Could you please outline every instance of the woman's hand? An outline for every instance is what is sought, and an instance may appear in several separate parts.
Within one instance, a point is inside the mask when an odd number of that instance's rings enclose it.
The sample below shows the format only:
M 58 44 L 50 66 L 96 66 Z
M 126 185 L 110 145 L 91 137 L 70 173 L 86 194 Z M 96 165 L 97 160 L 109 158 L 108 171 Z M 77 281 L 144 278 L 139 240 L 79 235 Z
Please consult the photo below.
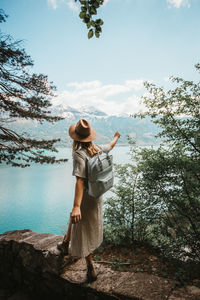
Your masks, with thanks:
M 70 215 L 73 225 L 75 223 L 78 223 L 81 219 L 81 212 L 80 207 L 73 207 L 72 211 Z
M 115 137 L 119 138 L 120 136 L 120 134 L 117 130 L 114 135 L 114 137 Z

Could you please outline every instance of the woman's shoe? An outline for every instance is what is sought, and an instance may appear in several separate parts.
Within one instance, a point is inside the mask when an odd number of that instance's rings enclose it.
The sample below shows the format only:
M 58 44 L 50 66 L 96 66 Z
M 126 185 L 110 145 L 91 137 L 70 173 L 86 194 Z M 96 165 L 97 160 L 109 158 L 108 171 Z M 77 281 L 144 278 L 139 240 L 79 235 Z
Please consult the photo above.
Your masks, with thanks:
M 68 249 L 69 245 L 69 241 L 63 241 L 65 242 L 61 242 L 57 244 L 57 249 L 60 250 L 63 254 L 64 255 L 68 255 L 69 254 Z
M 87 282 L 92 282 L 96 280 L 97 280 L 97 275 L 95 270 L 93 264 L 89 264 L 87 267 Z

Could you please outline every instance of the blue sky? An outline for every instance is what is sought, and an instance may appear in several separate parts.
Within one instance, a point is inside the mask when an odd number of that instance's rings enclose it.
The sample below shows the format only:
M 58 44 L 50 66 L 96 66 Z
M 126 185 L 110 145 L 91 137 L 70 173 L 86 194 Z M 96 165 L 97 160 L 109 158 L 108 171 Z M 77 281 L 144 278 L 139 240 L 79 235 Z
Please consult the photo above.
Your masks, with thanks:
M 121 113 L 131 113 L 138 110 L 141 106 L 139 102 L 139 95 L 143 92 L 142 81 L 149 80 L 162 85 L 166 85 L 166 78 L 172 75 L 194 80 L 198 80 L 198 75 L 193 66 L 199 61 L 200 51 L 200 0 L 107 0 L 104 6 L 99 9 L 99 16 L 104 20 L 103 31 L 101 37 L 88 40 L 86 27 L 78 17 L 79 9 L 72 0 L 1 0 L 1 6 L 9 16 L 6 23 L 1 25 L 2 31 L 9 33 L 17 39 L 24 39 L 23 43 L 26 50 L 31 56 L 35 63 L 33 71 L 47 74 L 57 87 L 58 98 L 53 103 L 70 105 L 78 108 L 82 105 L 91 105 L 108 112 Z

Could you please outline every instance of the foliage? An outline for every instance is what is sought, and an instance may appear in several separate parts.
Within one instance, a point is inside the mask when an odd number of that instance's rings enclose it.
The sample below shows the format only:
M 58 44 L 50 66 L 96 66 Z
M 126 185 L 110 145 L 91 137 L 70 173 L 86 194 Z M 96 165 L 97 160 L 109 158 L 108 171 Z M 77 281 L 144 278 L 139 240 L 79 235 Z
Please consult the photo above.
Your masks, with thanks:
M 116 197 L 108 200 L 105 210 L 106 225 L 110 230 L 110 235 L 114 240 L 118 238 L 118 243 L 122 243 L 126 240 L 133 242 L 141 240 L 141 236 L 151 245 L 160 249 L 163 254 L 177 258 L 197 260 L 200 261 L 200 148 L 199 140 L 200 126 L 200 85 L 191 81 L 187 81 L 180 78 L 171 77 L 172 83 L 176 84 L 176 88 L 166 91 L 161 87 L 157 87 L 151 83 L 144 83 L 150 95 L 142 97 L 147 111 L 133 116 L 143 118 L 147 116 L 151 117 L 153 122 L 159 125 L 161 129 L 157 135 L 162 138 L 162 142 L 157 149 L 153 148 L 145 148 L 137 150 L 135 146 L 131 146 L 132 162 L 127 166 L 122 166 L 117 168 L 120 179 L 114 190 Z M 134 226 L 130 223 L 125 222 L 124 215 L 130 219 L 132 215 L 132 206 L 139 212 L 135 214 Z M 134 184 L 135 193 L 133 199 L 130 191 Z M 141 222 L 143 232 L 137 224 Z M 196 64 L 196 69 L 199 70 L 200 66 Z M 131 232 L 134 227 L 135 231 Z M 137 181 L 133 180 L 137 177 Z M 109 228 L 109 224 L 113 224 Z M 131 234 L 134 236 L 130 238 Z
M 102 4 L 103 4 L 104 0 L 79 0 L 79 1 L 81 5 L 81 11 L 79 15 L 79 16 L 81 19 L 86 25 L 89 30 L 88 33 L 88 37 L 89 39 L 93 37 L 95 34 L 96 38 L 99 38 L 100 37 L 100 33 L 102 32 L 103 19 L 99 19 L 93 20 L 93 15 L 97 15 L 97 11 Z M 77 0 L 74 1 L 77 2 Z
M 157 244 L 162 250 L 171 253 L 189 257 L 195 259 L 200 259 L 200 165 L 199 161 L 200 157 L 200 145 L 199 141 L 200 133 L 200 82 L 196 83 L 176 77 L 171 77 L 171 81 L 176 84 L 176 87 L 166 92 L 164 89 L 146 82 L 145 85 L 151 95 L 143 98 L 145 104 L 147 108 L 147 113 L 140 113 L 140 117 L 150 116 L 154 122 L 160 126 L 162 130 L 157 134 L 164 140 L 159 149 L 142 157 L 143 173 L 144 182 L 148 189 L 149 193 L 155 194 L 155 198 L 159 199 L 160 203 L 165 206 L 165 213 L 159 221 L 159 226 L 154 227 L 153 237 L 157 240 Z M 200 71 L 200 66 L 196 64 L 196 69 Z
M 199 217 L 200 209 L 199 184 L 195 177 L 195 169 L 191 169 L 194 164 L 196 169 L 198 168 L 198 161 L 195 162 L 188 157 L 188 155 L 181 153 L 179 149 L 167 149 L 161 146 L 156 150 L 141 150 L 141 160 L 139 164 L 142 171 L 143 181 L 149 200 L 149 206 L 153 204 L 159 208 L 156 215 L 155 214 L 152 220 L 151 225 L 148 229 L 148 235 L 150 240 L 153 245 L 159 247 L 163 253 L 172 255 L 175 257 L 186 256 L 195 259 L 198 257 L 200 258 L 199 247 L 200 222 Z
M 115 165 L 115 170 L 118 181 L 112 191 L 114 195 L 105 200 L 104 219 L 105 219 L 104 223 L 105 239 L 108 242 L 117 245 L 124 245 L 128 246 L 147 241 L 147 227 L 151 220 L 151 210 L 145 201 L 146 197 L 146 192 L 142 184 L 141 177 L 141 173 L 137 165 L 138 164 L 132 164 L 128 164 L 120 165 Z M 135 158 L 139 154 L 135 154 Z
M 46 110 L 51 106 L 50 99 L 53 95 L 53 91 L 55 88 L 51 81 L 49 84 L 47 75 L 31 73 L 29 68 L 33 66 L 33 62 L 22 47 L 22 41 L 15 41 L 10 35 L 4 34 L 0 30 L 0 128 L 1 132 L 0 137 L 0 163 L 6 162 L 6 164 L 10 164 L 13 166 L 25 167 L 31 165 L 27 162 L 46 163 L 58 163 L 67 160 L 62 158 L 58 160 L 53 156 L 41 155 L 46 150 L 57 152 L 59 151 L 53 146 L 55 142 L 59 141 L 61 139 L 43 140 L 37 140 L 29 138 L 26 134 L 22 135 L 9 128 L 9 123 L 20 119 L 28 119 L 35 120 L 41 123 L 45 120 L 52 123 L 64 118 L 52 115 Z M 0 23 L 5 22 L 7 17 L 2 9 L 0 12 Z M 16 160 L 21 160 L 21 162 L 17 162 Z

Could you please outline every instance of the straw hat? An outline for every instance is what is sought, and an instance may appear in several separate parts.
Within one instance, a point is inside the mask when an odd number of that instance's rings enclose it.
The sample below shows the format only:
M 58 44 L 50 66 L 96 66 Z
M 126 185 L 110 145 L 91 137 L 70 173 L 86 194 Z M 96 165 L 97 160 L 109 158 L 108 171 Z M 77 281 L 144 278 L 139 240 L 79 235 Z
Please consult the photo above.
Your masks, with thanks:
M 96 131 L 92 128 L 88 121 L 84 119 L 80 119 L 76 124 L 72 124 L 69 129 L 69 134 L 71 138 L 77 141 L 85 142 L 89 142 L 95 139 L 97 135 Z

